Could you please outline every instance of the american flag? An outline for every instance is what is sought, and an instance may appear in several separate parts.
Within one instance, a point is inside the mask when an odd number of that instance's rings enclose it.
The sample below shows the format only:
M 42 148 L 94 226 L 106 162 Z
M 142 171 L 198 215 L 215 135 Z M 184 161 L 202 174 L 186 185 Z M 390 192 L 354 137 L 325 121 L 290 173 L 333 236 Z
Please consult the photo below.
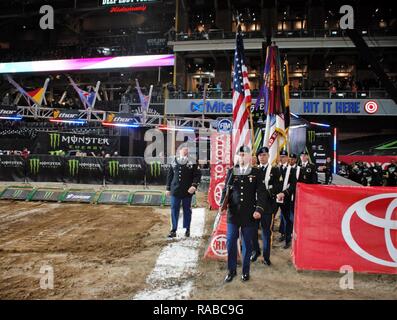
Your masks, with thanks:
M 247 68 L 245 64 L 244 48 L 242 34 L 239 26 L 236 36 L 236 46 L 234 58 L 233 92 L 233 120 L 232 143 L 232 155 L 236 155 L 238 148 L 244 145 L 251 148 L 252 144 L 251 139 L 251 135 L 249 126 L 249 122 L 251 102 L 251 96 L 249 84 Z

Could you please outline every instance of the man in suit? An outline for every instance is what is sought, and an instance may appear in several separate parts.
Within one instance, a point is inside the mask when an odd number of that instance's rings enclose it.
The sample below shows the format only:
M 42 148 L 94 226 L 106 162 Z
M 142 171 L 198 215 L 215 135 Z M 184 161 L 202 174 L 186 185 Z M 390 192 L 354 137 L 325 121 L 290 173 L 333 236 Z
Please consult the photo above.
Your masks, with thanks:
M 258 169 L 263 173 L 263 182 L 266 191 L 263 200 L 265 204 L 263 213 L 257 227 L 261 226 L 262 230 L 263 250 L 263 263 L 269 266 L 271 265 L 270 256 L 272 237 L 272 232 L 274 217 L 277 210 L 276 196 L 281 190 L 281 177 L 279 169 L 273 166 L 268 162 L 269 158 L 269 149 L 266 147 L 261 147 L 256 153 L 258 160 Z M 251 261 L 256 261 L 260 253 L 260 248 L 258 238 L 258 232 L 256 231 L 253 238 L 253 251 L 251 257 Z
M 282 186 L 282 191 L 277 194 L 277 202 L 279 203 L 281 214 L 281 218 L 283 222 L 284 229 L 283 231 L 285 243 L 284 249 L 288 249 L 290 247 L 293 228 L 293 201 L 292 199 L 295 191 L 296 183 L 296 170 L 289 163 L 288 154 L 286 150 L 282 150 L 280 153 L 280 159 L 281 163 L 279 168 L 283 179 Z
M 318 180 L 317 173 L 315 165 L 309 162 L 309 156 L 307 152 L 303 151 L 300 156 L 301 161 L 301 165 L 299 177 L 298 182 L 301 182 L 309 184 L 317 184 Z
M 171 230 L 168 236 L 170 238 L 176 237 L 176 232 L 178 224 L 179 215 L 181 204 L 183 209 L 183 226 L 185 229 L 185 236 L 190 237 L 190 228 L 192 211 L 191 208 L 192 196 L 196 191 L 201 179 L 201 172 L 197 165 L 190 160 L 188 156 L 188 147 L 186 146 L 180 149 L 179 156 L 175 158 L 171 165 L 167 175 L 166 194 L 171 196 L 171 219 L 172 223 Z
M 223 281 L 227 282 L 231 282 L 236 275 L 237 261 L 237 241 L 239 237 L 239 232 L 241 229 L 242 239 L 242 263 L 243 261 L 241 281 L 248 281 L 250 276 L 250 257 L 252 250 L 252 239 L 253 235 L 256 230 L 256 220 L 260 219 L 264 211 L 265 190 L 261 171 L 255 167 L 251 167 L 251 149 L 245 146 L 241 146 L 238 151 L 238 164 L 233 168 L 229 169 L 225 182 L 225 187 L 222 193 L 221 203 L 226 202 L 228 207 L 227 212 L 227 241 L 228 263 L 228 273 Z

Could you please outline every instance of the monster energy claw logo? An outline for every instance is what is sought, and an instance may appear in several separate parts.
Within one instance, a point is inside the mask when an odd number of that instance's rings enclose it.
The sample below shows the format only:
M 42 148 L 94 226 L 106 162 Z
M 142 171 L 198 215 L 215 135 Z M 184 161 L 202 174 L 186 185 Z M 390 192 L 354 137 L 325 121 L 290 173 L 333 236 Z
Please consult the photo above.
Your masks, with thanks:
M 152 195 L 148 194 L 150 195 L 145 194 L 147 195 L 144 195 L 144 199 L 143 202 L 146 203 L 150 203 L 152 199 Z
M 40 159 L 36 158 L 32 158 L 34 159 L 29 159 L 29 164 L 30 172 L 35 175 L 38 174 L 40 165 Z
M 109 173 L 111 177 L 113 177 L 118 176 L 119 168 L 119 161 L 113 160 L 108 162 L 109 168 Z
M 315 131 L 310 130 L 310 131 L 307 132 L 308 138 L 309 143 L 313 143 L 315 140 Z
M 20 190 L 15 190 L 13 196 L 13 198 L 17 198 L 21 196 L 23 190 L 22 190 L 18 189 Z
M 160 162 L 154 161 L 156 162 L 151 162 L 150 165 L 150 173 L 152 177 L 155 177 L 160 176 L 161 168 L 161 162 Z
M 50 133 L 50 145 L 52 149 L 57 149 L 60 145 L 60 134 L 58 133 Z
M 78 174 L 79 166 L 79 160 L 68 160 L 69 173 L 72 177 Z
M 55 193 L 51 191 L 46 191 L 43 198 L 46 200 L 50 199 L 53 195 Z

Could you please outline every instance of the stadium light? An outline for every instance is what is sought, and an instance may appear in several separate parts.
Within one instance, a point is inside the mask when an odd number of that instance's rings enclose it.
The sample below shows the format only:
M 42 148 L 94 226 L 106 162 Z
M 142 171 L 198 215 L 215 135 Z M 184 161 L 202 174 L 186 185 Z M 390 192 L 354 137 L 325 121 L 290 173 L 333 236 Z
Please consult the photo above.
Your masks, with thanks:
M 331 126 L 328 124 L 319 123 L 315 122 L 311 122 L 309 123 L 316 126 L 329 127 Z
M 48 121 L 55 123 L 61 123 L 78 124 L 85 124 L 87 121 L 83 119 L 69 120 L 55 119 L 51 119 Z
M 107 57 L 72 59 L 53 60 L 31 61 L 22 62 L 0 63 L 0 74 L 25 73 L 39 72 L 60 71 L 83 70 L 98 70 L 105 69 L 128 68 L 154 67 L 169 66 L 174 66 L 175 59 L 173 54 L 164 54 L 160 55 L 147 55 L 129 56 Z
M 119 127 L 124 127 L 137 128 L 141 126 L 138 124 L 119 123 L 102 122 L 102 125 L 106 126 Z
M 14 121 L 22 120 L 22 116 L 0 116 L 0 119 L 5 120 L 16 120 Z

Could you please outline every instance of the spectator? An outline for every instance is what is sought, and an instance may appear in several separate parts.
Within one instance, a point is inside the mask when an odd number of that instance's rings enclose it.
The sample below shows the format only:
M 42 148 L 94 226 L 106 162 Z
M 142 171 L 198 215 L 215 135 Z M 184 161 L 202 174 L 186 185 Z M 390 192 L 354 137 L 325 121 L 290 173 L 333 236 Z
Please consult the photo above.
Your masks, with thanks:
M 27 159 L 28 158 L 30 153 L 26 147 L 25 147 L 22 152 L 21 155 L 24 159 Z

